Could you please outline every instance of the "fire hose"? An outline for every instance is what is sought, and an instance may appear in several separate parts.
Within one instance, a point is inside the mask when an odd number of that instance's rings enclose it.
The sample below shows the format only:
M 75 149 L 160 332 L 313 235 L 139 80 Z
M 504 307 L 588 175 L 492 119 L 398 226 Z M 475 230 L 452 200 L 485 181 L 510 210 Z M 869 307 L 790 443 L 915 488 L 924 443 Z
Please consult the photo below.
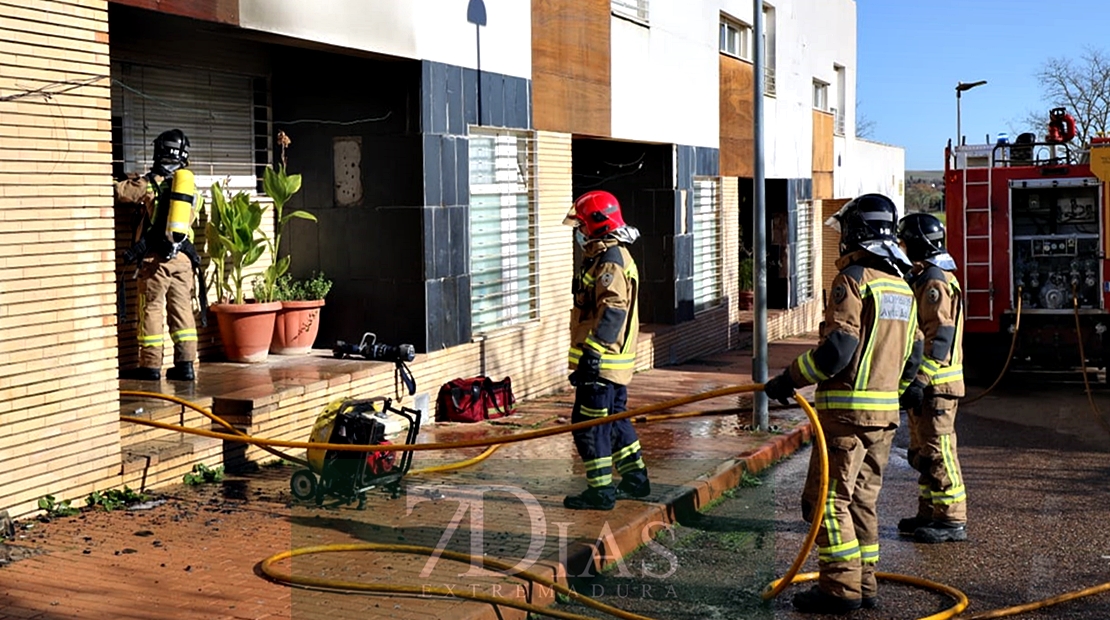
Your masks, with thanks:
M 308 587 L 389 594 L 432 595 L 462 598 L 519 609 L 542 616 L 571 620 L 592 620 L 591 617 L 548 608 L 517 600 L 472 592 L 420 586 L 350 582 L 294 575 L 280 570 L 274 565 L 297 556 L 327 553 L 368 551 L 425 555 L 439 554 L 442 558 L 510 571 L 516 566 L 495 559 L 412 545 L 363 543 L 303 547 L 279 552 L 262 561 L 261 570 L 270 579 L 279 583 Z M 376 445 L 374 450 L 389 451 L 414 450 L 419 451 L 488 446 L 487 453 L 499 445 L 544 437 L 662 411 L 690 403 L 728 395 L 763 390 L 762 383 L 721 388 L 666 401 L 589 421 L 492 438 L 467 440 L 451 443 Z M 230 434 L 173 425 L 121 415 L 121 420 L 153 427 L 260 446 L 366 452 L 366 446 L 301 442 L 257 438 L 241 432 L 216 416 L 187 401 L 156 393 L 121 391 L 121 395 L 161 398 L 189 406 L 235 432 Z M 825 511 L 825 502 L 817 502 L 807 536 L 794 561 L 784 576 L 768 584 L 761 596 L 765 601 L 776 597 L 790 585 L 817 579 L 819 572 L 799 573 L 815 542 Z M 956 617 L 968 607 L 969 601 L 965 594 L 956 588 L 918 577 L 893 573 L 876 572 L 877 579 L 903 583 L 936 591 L 955 599 L 953 607 L 918 620 L 948 620 Z M 542 575 L 520 571 L 515 576 L 547 587 L 571 600 L 623 620 L 654 620 L 597 601 Z M 1108 582 L 1039 601 L 975 614 L 965 620 L 983 620 L 1005 617 L 1108 591 L 1110 586 Z M 829 482 L 827 453 L 824 435 L 816 412 L 805 398 L 796 393 L 795 399 L 809 418 L 820 465 L 819 497 L 826 495 Z M 473 464 L 489 455 L 484 453 L 463 463 Z M 652 416 L 652 422 L 668 419 L 668 415 Z M 676 417 L 689 417 L 693 412 L 671 414 Z M 458 464 L 443 467 L 457 468 Z

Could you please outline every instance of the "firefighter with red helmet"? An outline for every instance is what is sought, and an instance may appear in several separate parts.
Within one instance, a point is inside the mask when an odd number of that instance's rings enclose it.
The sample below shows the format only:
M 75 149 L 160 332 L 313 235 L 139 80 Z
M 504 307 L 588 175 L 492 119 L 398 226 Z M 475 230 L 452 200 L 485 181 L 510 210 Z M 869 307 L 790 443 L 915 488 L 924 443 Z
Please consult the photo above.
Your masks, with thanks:
M 907 279 L 915 293 L 919 309 L 918 318 L 924 337 L 924 361 L 917 376 L 907 390 L 921 393 L 921 404 L 908 410 L 910 432 L 909 463 L 920 474 L 918 508 L 915 516 L 902 519 L 898 525 L 899 532 L 913 536 L 918 542 L 933 543 L 966 540 L 966 491 L 957 454 L 955 422 L 958 401 L 965 393 L 962 365 L 963 306 L 960 285 L 954 273 L 956 264 L 945 248 L 945 228 L 938 218 L 925 212 L 906 215 L 900 222 L 898 235 L 914 265 Z
M 862 607 L 872 608 L 878 604 L 875 566 L 879 558 L 879 533 L 876 504 L 899 416 L 901 381 L 916 376 L 921 357 L 914 295 L 901 275 L 912 266 L 896 241 L 897 208 L 887 196 L 867 193 L 847 203 L 828 223 L 840 231 L 840 255 L 817 347 L 797 358 L 783 373 L 765 383 L 767 397 L 785 402 L 799 387 L 816 384 L 816 406 L 828 448 L 829 483 L 826 497 L 819 497 L 819 458 L 813 451 L 802 499 L 803 517 L 809 522 L 819 501 L 826 509 L 817 538 L 820 577 L 816 586 L 793 597 L 792 604 L 798 612 L 843 614 Z
M 194 275 L 199 282 L 202 325 L 205 321 L 206 294 L 199 255 L 192 243 L 192 226 L 198 206 L 193 174 L 188 168 L 189 140 L 181 130 L 173 129 L 161 133 L 153 142 L 153 165 L 147 175 L 118 182 L 115 187 L 117 203 L 141 205 L 141 225 L 137 227 L 133 245 L 122 254 L 125 264 L 138 263 L 136 274 L 139 298 L 139 367 L 122 374 L 124 378 L 143 380 L 160 380 L 163 357 L 163 334 L 167 323 L 174 347 L 174 366 L 165 373 L 169 380 L 194 381 L 198 339 L 192 302 L 195 290 Z
M 627 387 L 634 373 L 639 324 L 637 299 L 639 274 L 628 247 L 638 239 L 640 231 L 624 222 L 617 199 L 606 191 L 590 191 L 576 200 L 563 223 L 574 227 L 574 235 L 583 252 L 583 259 L 573 283 L 574 301 L 571 322 L 571 342 L 569 354 L 570 381 L 576 389 L 571 422 L 576 423 L 626 411 Z M 564 506 L 570 509 L 612 510 L 618 498 L 644 498 L 650 494 L 650 485 L 637 434 L 628 418 L 595 426 L 573 432 L 575 445 L 585 467 L 588 487 L 582 493 L 565 497 Z M 613 469 L 622 477 L 618 486 L 613 486 Z

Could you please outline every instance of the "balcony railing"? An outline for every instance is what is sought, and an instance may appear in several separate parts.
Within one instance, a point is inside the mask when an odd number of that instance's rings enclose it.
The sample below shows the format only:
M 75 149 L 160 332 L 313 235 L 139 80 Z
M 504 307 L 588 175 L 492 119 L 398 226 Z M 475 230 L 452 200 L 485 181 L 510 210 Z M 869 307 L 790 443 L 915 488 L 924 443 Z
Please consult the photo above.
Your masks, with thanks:
M 833 108 L 831 111 L 834 117 L 834 134 L 842 136 L 845 135 L 845 115 L 843 110 Z
M 769 64 L 764 67 L 764 94 L 772 96 L 776 94 L 776 75 L 774 65 Z

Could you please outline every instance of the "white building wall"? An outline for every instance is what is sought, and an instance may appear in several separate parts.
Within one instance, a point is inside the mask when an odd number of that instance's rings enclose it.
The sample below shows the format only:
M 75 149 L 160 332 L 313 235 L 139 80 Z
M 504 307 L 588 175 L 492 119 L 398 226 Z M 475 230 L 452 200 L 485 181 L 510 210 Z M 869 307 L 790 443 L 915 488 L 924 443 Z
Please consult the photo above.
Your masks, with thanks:
M 852 139 L 837 139 L 837 147 L 838 159 L 843 152 L 843 160 L 852 164 L 838 167 L 834 175 L 835 194 L 836 198 L 850 198 L 866 193 L 882 193 L 891 198 L 899 208 L 899 213 L 903 212 L 905 185 L 905 153 L 904 148 L 866 140 Z
M 467 2 L 447 2 L 441 0 L 276 0 L 239 0 L 241 27 L 359 50 L 412 59 L 428 60 L 477 69 L 480 51 L 481 70 L 531 79 L 531 6 L 528 0 L 484 0 L 487 26 L 479 27 L 467 21 Z
M 719 148 L 719 72 L 717 28 L 719 11 L 718 0 L 702 0 L 698 2 L 651 2 L 648 26 L 617 17 L 611 19 L 611 91 L 612 110 L 611 129 L 613 138 L 712 147 Z
M 809 178 L 812 172 L 812 143 L 813 82 L 815 78 L 829 84 L 829 104 L 834 107 L 841 98 L 837 92 L 836 64 L 845 68 L 845 133 L 851 135 L 854 131 L 856 62 L 856 5 L 854 0 L 774 0 L 763 4 L 773 9 L 773 24 L 764 26 L 772 38 L 776 94 L 764 98 L 765 126 L 765 155 L 766 175 L 770 178 Z M 719 10 L 747 24 L 753 24 L 753 3 L 748 0 L 718 0 Z

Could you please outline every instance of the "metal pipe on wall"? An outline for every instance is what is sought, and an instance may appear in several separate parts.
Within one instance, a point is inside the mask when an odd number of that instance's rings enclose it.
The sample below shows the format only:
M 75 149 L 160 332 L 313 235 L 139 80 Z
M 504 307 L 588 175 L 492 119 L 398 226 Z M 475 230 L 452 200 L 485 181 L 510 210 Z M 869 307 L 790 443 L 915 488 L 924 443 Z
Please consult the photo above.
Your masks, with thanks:
M 752 380 L 756 383 L 764 383 L 768 380 L 767 363 L 768 350 L 767 305 L 767 273 L 765 211 L 766 207 L 763 134 L 764 120 L 765 61 L 763 11 L 762 0 L 753 0 L 754 78 L 753 111 L 753 230 L 753 280 L 754 296 Z M 753 401 L 753 422 L 759 431 L 769 430 L 768 399 L 762 391 L 756 391 Z

